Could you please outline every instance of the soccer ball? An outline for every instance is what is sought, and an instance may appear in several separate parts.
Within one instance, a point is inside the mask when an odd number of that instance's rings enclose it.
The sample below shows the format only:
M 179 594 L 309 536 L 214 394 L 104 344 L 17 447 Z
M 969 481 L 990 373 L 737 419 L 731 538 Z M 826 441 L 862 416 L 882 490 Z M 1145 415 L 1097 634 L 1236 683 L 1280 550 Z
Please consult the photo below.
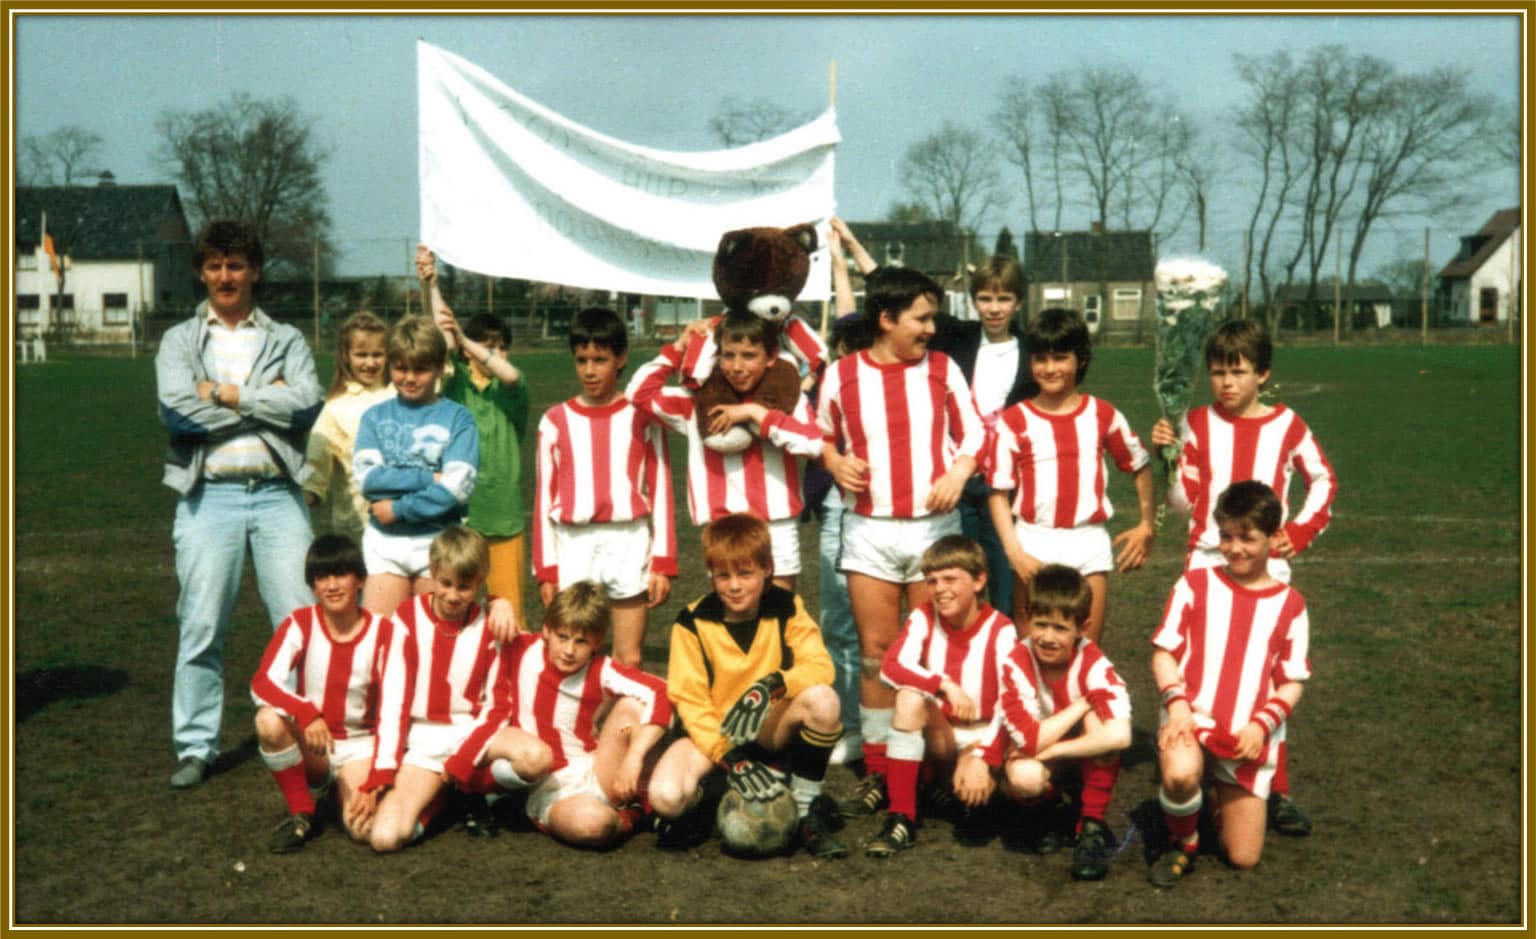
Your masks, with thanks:
M 798 828 L 798 811 L 793 796 L 787 789 L 769 801 L 749 801 L 732 788 L 721 800 L 716 817 L 717 825 L 725 851 L 735 856 L 754 859 L 774 856 L 785 853 L 792 845 Z

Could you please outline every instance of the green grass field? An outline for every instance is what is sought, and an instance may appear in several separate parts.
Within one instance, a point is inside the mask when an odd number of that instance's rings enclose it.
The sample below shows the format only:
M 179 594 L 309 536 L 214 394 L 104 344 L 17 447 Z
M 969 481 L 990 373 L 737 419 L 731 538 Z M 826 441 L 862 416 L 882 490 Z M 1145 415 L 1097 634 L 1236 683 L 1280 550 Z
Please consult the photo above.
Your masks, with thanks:
M 1333 525 L 1295 565 L 1295 583 L 1309 600 L 1314 677 L 1294 720 L 1292 772 L 1296 793 L 1318 825 L 1311 840 L 1272 842 L 1259 873 L 1245 877 L 1209 864 L 1199 877 L 1153 904 L 1130 851 L 1098 893 L 1047 890 L 1036 907 L 973 909 L 956 920 L 989 922 L 1178 921 L 1509 923 L 1522 919 L 1522 811 L 1521 400 L 1519 351 L 1507 345 L 1282 349 L 1276 353 L 1275 395 L 1305 416 L 1341 479 Z M 176 496 L 159 482 L 164 435 L 157 420 L 151 359 L 69 358 L 14 369 L 13 867 L 15 921 L 311 921 L 319 916 L 269 888 L 265 907 L 238 889 L 217 890 L 234 857 L 268 863 L 249 849 L 276 819 L 277 796 L 252 760 L 203 789 L 236 779 L 246 805 L 221 824 L 216 805 L 170 794 L 169 687 L 177 638 L 171 522 Z M 1146 644 L 1182 560 L 1183 524 L 1176 519 L 1159 537 L 1146 570 L 1111 578 L 1105 647 L 1133 689 L 1140 756 L 1128 759 L 1114 803 L 1118 811 L 1155 794 L 1147 741 L 1157 722 Z M 252 710 L 242 690 L 268 634 L 252 582 L 241 596 L 227 648 L 226 748 L 238 753 Z M 1148 349 L 1097 351 L 1084 389 L 1116 403 L 1143 437 L 1156 417 Z M 576 389 L 563 348 L 513 351 L 529 382 L 535 416 Z M 513 907 L 504 921 L 661 920 L 666 911 L 594 899 L 588 909 Z M 671 611 L 705 589 L 704 575 L 687 568 L 666 607 L 652 615 L 646 663 L 661 668 Z M 857 907 L 810 907 L 785 911 L 794 921 L 866 920 Z M 1136 508 L 1129 482 L 1116 474 L 1112 532 L 1132 523 Z M 229 844 L 224 854 L 193 858 L 181 845 L 187 829 Z M 802 592 L 815 610 L 814 528 L 806 527 Z M 677 508 L 685 566 L 696 545 L 679 483 Z M 839 869 L 853 891 L 871 875 L 858 856 Z M 331 915 L 344 921 L 367 917 L 368 906 L 338 902 Z M 637 844 L 618 855 L 632 861 L 656 856 Z M 352 847 L 328 834 L 325 850 L 348 853 Z M 683 466 L 683 441 L 674 438 L 674 468 Z M 531 485 L 531 443 L 523 451 Z M 426 918 L 453 921 L 448 908 Z M 922 866 L 905 868 L 919 884 Z

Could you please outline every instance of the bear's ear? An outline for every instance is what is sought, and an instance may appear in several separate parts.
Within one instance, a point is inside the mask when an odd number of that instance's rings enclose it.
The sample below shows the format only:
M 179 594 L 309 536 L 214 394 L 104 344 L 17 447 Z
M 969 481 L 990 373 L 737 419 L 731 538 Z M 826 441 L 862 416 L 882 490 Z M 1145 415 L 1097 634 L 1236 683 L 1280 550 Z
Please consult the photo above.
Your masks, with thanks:
M 784 233 L 794 241 L 809 255 L 817 249 L 818 237 L 814 225 L 809 223 L 803 223 L 786 229 Z
M 723 234 L 716 253 L 719 259 L 728 259 L 747 239 L 746 233 L 741 231 L 730 231 Z

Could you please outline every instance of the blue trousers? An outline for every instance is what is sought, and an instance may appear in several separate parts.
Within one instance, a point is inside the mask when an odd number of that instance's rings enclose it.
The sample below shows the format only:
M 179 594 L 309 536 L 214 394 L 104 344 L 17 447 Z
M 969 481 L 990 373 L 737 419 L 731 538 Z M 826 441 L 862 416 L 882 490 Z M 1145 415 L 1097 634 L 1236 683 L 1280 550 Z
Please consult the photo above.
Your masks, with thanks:
M 846 576 L 838 571 L 842 544 L 842 523 L 845 509 L 839 492 L 834 489 L 826 494 L 814 511 L 818 520 L 819 558 L 820 624 L 823 640 L 835 667 L 834 688 L 841 704 L 841 719 L 846 733 L 857 733 L 860 726 L 860 644 L 848 594 Z
M 1014 575 L 991 517 L 988 505 L 990 490 L 980 476 L 973 476 L 967 482 L 958 505 L 963 533 L 981 544 L 987 560 L 988 588 L 988 600 L 993 607 L 1007 617 L 1012 618 L 1012 603 Z
M 223 668 L 224 641 L 242 578 L 247 550 L 254 564 L 258 588 L 274 630 L 291 611 L 314 602 L 304 578 L 304 558 L 312 537 L 308 512 L 299 487 L 286 479 L 248 484 L 243 482 L 203 482 L 177 503 L 174 537 L 180 594 L 177 607 L 180 635 L 173 690 L 173 741 L 178 759 L 197 756 L 211 764 L 218 754 L 224 695 Z

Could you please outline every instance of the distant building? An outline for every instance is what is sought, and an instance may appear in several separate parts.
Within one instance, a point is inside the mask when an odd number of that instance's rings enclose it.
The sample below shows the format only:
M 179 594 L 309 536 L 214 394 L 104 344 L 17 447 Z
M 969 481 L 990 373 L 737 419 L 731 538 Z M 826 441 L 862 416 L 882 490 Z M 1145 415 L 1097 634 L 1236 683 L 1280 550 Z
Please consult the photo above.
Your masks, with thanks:
M 190 252 L 192 238 L 176 188 L 170 185 L 117 186 L 106 172 L 97 187 L 18 187 L 15 191 L 15 268 L 13 272 L 13 312 L 17 338 L 41 334 L 74 341 L 128 342 L 143 313 L 159 308 L 189 309 L 197 297 L 197 283 Z M 41 227 L 44 217 L 64 276 L 62 293 L 44 247 Z
M 1150 339 L 1155 300 L 1153 236 L 1150 231 L 1107 231 L 1097 222 L 1090 231 L 1035 231 L 1024 234 L 1024 271 L 1029 283 L 1028 307 L 1031 313 L 1050 307 L 1064 307 L 1080 311 L 1097 337 L 1136 340 Z
M 1496 211 L 1476 234 L 1462 237 L 1459 253 L 1438 274 L 1445 299 L 1442 315 L 1444 322 L 1489 325 L 1507 322 L 1512 313 L 1518 317 L 1523 263 L 1520 206 Z
M 1354 328 L 1370 327 L 1385 328 L 1394 325 L 1395 297 L 1390 286 L 1378 280 L 1367 279 L 1339 289 L 1341 298 L 1348 293 L 1351 317 L 1350 322 Z M 1298 328 L 1331 328 L 1336 283 L 1332 277 L 1319 280 L 1312 300 L 1316 311 L 1311 321 L 1306 319 L 1308 286 L 1304 284 L 1283 285 L 1277 292 L 1276 301 L 1284 310 L 1282 323 L 1296 323 Z M 1313 323 L 1311 327 L 1302 327 L 1305 322 Z

